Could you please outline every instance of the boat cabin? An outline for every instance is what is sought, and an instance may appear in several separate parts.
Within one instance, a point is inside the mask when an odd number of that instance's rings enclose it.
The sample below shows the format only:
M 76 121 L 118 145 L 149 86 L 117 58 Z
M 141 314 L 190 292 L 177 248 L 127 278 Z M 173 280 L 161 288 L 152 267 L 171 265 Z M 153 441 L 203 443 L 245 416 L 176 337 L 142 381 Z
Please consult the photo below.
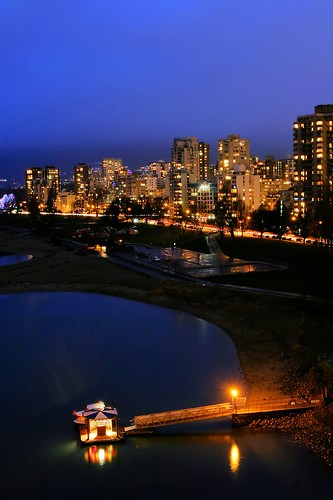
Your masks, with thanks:
M 107 406 L 101 401 L 87 405 L 84 410 L 74 411 L 74 423 L 78 425 L 81 443 L 88 444 L 101 442 L 118 441 L 123 437 L 122 433 L 120 429 L 117 409 L 113 405 Z

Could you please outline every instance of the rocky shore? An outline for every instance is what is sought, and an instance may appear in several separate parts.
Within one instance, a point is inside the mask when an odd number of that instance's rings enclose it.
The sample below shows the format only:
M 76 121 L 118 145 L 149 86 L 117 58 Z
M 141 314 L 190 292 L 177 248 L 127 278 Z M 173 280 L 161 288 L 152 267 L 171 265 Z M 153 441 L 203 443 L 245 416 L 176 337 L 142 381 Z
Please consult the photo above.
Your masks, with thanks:
M 328 404 L 323 404 L 319 407 L 313 410 L 309 410 L 303 413 L 295 414 L 290 414 L 277 418 L 266 418 L 255 420 L 248 425 L 246 429 L 256 430 L 277 431 L 287 433 L 290 435 L 293 441 L 305 445 L 313 453 L 325 462 L 329 467 L 333 467 L 333 403 Z

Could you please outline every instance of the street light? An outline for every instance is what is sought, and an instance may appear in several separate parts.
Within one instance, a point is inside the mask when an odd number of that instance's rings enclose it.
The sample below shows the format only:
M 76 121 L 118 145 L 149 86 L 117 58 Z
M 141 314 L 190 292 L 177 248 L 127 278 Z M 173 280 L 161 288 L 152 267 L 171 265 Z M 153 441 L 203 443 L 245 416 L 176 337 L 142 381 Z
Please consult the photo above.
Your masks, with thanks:
M 322 229 L 323 221 L 321 220 L 318 221 L 319 227 L 319 233 L 320 239 L 320 243 L 322 243 Z
M 237 410 L 237 405 L 236 400 L 238 393 L 239 392 L 235 389 L 232 389 L 231 392 L 232 396 L 232 400 L 233 408 L 236 413 Z

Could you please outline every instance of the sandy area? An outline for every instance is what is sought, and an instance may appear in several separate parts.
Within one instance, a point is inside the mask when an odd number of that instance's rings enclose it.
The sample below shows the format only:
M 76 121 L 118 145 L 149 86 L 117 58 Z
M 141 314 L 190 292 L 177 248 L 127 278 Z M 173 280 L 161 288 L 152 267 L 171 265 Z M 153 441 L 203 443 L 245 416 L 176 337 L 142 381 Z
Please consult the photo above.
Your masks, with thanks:
M 248 401 L 258 399 L 268 399 L 282 396 L 277 384 L 282 368 L 282 355 L 289 349 L 293 349 L 299 340 L 295 333 L 299 331 L 301 321 L 307 323 L 310 312 L 308 304 L 291 308 L 286 300 L 268 297 L 262 298 L 257 295 L 207 287 L 197 284 L 175 282 L 147 276 L 111 263 L 109 259 L 91 254 L 81 255 L 74 250 L 52 245 L 48 239 L 33 237 L 27 232 L 0 228 L 0 255 L 11 254 L 32 254 L 33 258 L 27 262 L 8 266 L 0 266 L 0 293 L 12 293 L 26 291 L 78 291 L 108 294 L 159 305 L 187 312 L 211 322 L 222 328 L 233 340 L 239 356 L 242 373 L 246 380 Z

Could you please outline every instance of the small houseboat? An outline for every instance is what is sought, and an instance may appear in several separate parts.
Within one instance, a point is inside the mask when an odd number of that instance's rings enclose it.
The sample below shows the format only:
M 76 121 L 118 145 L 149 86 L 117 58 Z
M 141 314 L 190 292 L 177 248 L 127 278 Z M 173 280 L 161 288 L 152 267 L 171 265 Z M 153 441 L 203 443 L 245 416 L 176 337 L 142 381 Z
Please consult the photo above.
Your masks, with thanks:
M 83 444 L 89 444 L 101 442 L 120 441 L 124 436 L 119 424 L 118 414 L 117 410 L 113 405 L 107 406 L 101 401 L 87 405 L 84 410 L 73 410 L 74 423 L 78 425 L 80 439 Z

